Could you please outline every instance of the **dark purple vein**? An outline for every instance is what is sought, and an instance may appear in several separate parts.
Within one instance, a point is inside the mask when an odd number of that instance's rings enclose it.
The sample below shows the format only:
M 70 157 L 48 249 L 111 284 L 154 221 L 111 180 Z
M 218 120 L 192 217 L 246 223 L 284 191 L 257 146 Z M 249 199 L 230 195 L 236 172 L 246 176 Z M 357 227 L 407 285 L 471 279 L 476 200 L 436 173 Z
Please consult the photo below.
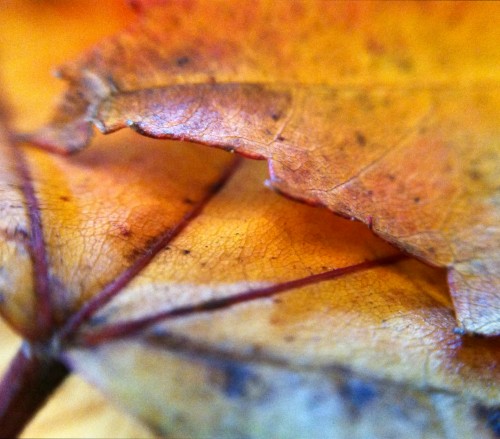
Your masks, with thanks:
M 222 189 L 238 167 L 241 161 L 241 157 L 235 157 L 231 164 L 225 171 L 221 177 L 204 196 L 174 227 L 168 230 L 163 234 L 147 249 L 125 270 L 82 306 L 79 311 L 72 316 L 61 329 L 59 333 L 60 340 L 65 340 L 77 331 L 79 327 L 95 314 L 100 309 L 104 306 L 135 278 L 155 257 L 158 253 L 162 250 L 190 224 L 203 210 L 213 197 Z
M 410 257 L 402 252 L 392 255 L 321 273 L 259 289 L 248 290 L 241 293 L 230 296 L 172 309 L 139 319 L 106 326 L 87 334 L 80 339 L 84 344 L 90 346 L 116 339 L 134 336 L 139 332 L 155 324 L 166 320 L 198 313 L 218 311 L 241 303 L 274 296 L 294 289 L 329 280 L 342 276 L 382 266 L 393 264 Z
M 34 279 L 34 292 L 36 301 L 37 313 L 37 329 L 36 338 L 40 340 L 50 335 L 54 324 L 52 308 L 51 287 L 49 276 L 49 270 L 48 257 L 43 235 L 43 230 L 40 207 L 35 191 L 32 179 L 24 153 L 13 141 L 11 141 L 13 154 L 21 181 L 21 187 L 25 200 L 31 230 L 29 235 L 28 246 L 33 267 Z

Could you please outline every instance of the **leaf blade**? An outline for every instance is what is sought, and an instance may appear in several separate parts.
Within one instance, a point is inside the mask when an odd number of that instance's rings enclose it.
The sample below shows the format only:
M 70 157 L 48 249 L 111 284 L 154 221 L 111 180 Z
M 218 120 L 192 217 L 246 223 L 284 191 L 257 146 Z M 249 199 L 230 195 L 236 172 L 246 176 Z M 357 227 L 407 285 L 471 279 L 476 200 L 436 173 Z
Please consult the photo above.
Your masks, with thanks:
M 500 333 L 499 305 L 500 257 L 495 247 L 484 243 L 499 242 L 498 174 L 488 163 L 500 163 L 497 126 L 494 120 L 500 106 L 498 79 L 499 52 L 488 39 L 475 33 L 488 19 L 486 10 L 465 3 L 449 8 L 431 2 L 420 9 L 414 4 L 407 4 L 408 12 L 402 15 L 398 4 L 372 3 L 342 5 L 325 2 L 299 2 L 288 12 L 280 5 L 243 3 L 237 8 L 195 2 L 187 19 L 185 5 L 146 8 L 142 20 L 64 68 L 65 75 L 75 84 L 69 93 L 80 92 L 76 120 L 91 119 L 105 133 L 127 126 L 150 137 L 186 139 L 269 160 L 272 187 L 289 196 L 325 206 L 338 213 L 364 221 L 385 239 L 429 263 L 448 268 L 459 324 L 465 331 L 493 335 Z M 59 130 L 48 127 L 34 139 L 43 144 L 57 141 Z M 226 24 L 207 38 L 202 37 L 215 13 Z M 488 35 L 494 40 L 499 31 L 488 26 Z M 300 31 L 289 33 L 283 22 Z M 262 50 L 264 40 L 276 42 Z M 398 17 L 393 28 L 386 25 Z

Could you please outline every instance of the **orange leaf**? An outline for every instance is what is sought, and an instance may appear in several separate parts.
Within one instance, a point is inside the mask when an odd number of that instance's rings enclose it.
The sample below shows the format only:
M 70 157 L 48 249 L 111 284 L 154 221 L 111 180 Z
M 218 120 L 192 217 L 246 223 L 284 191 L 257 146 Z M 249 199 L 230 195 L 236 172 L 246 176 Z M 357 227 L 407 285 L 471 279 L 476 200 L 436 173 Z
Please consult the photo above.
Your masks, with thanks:
M 13 145 L 11 132 L 2 128 L 0 140 L 0 312 L 26 341 L 17 358 L 62 362 L 102 389 L 116 402 L 165 434 L 211 436 L 231 435 L 323 437 L 369 430 L 375 438 L 390 434 L 434 435 L 454 429 L 456 436 L 492 437 L 478 406 L 494 407 L 500 403 L 499 372 L 499 338 L 469 338 L 454 333 L 455 323 L 443 271 L 409 259 L 360 224 L 341 219 L 324 210 L 291 203 L 262 186 L 267 171 L 264 163 L 244 161 L 214 150 L 172 142 L 167 145 L 124 132 L 108 138 L 100 137 L 92 147 L 71 158 L 46 154 L 27 145 Z M 26 113 L 27 104 L 46 100 L 51 88 L 43 80 L 21 83 L 9 72 L 5 88 L 9 96 L 20 95 L 12 104 L 16 124 L 28 126 L 37 120 L 37 107 Z M 2 413 L 9 383 L 0 383 L 0 426 L 5 419 Z M 26 36 L 9 32 L 6 46 L 18 46 Z M 42 78 L 35 63 L 28 69 L 32 77 Z
M 499 13 L 498 4 L 389 3 L 287 2 L 240 2 L 236 5 L 213 1 L 170 3 L 145 11 L 142 20 L 132 28 L 106 40 L 76 62 L 66 64 L 59 73 L 72 84 L 56 122 L 33 136 L 43 146 L 74 151 L 89 141 L 88 119 L 106 134 L 126 126 L 151 137 L 193 140 L 269 161 L 271 187 L 294 198 L 321 205 L 368 224 L 378 235 L 429 263 L 448 268 L 449 282 L 459 323 L 465 331 L 491 335 L 500 333 L 499 172 L 499 131 L 497 116 L 500 105 L 498 27 L 490 25 L 491 17 Z

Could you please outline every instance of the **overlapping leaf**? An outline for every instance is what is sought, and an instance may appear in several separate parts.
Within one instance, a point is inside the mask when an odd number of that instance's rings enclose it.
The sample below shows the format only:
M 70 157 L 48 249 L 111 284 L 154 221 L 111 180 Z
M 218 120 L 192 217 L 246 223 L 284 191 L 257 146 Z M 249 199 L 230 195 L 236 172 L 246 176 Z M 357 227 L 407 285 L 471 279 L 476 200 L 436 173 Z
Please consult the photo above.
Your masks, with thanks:
M 497 116 L 500 105 L 498 27 L 489 25 L 490 18 L 499 12 L 496 4 L 345 3 L 308 1 L 289 5 L 284 2 L 239 2 L 236 6 L 221 2 L 166 3 L 145 10 L 143 19 L 131 29 L 105 41 L 76 62 L 65 65 L 59 73 L 72 84 L 53 124 L 40 131 L 34 138 L 45 146 L 73 151 L 82 147 L 89 139 L 88 119 L 106 133 L 128 126 L 151 137 L 194 140 L 269 161 L 271 186 L 287 195 L 321 205 L 370 225 L 377 234 L 429 263 L 448 268 L 450 286 L 460 325 L 467 331 L 493 335 L 500 332 L 499 171 L 500 136 Z

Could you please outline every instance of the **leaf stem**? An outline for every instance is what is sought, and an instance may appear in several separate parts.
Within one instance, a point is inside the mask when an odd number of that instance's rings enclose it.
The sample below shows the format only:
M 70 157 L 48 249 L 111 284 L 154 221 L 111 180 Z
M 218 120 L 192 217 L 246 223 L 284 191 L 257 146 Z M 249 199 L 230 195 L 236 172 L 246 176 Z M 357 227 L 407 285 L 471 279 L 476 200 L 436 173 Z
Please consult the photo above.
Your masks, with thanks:
M 19 435 L 27 424 L 44 404 L 47 399 L 58 386 L 62 383 L 69 373 L 66 366 L 43 351 L 25 342 L 21 347 L 12 361 L 0 384 L 0 437 L 15 437 Z

